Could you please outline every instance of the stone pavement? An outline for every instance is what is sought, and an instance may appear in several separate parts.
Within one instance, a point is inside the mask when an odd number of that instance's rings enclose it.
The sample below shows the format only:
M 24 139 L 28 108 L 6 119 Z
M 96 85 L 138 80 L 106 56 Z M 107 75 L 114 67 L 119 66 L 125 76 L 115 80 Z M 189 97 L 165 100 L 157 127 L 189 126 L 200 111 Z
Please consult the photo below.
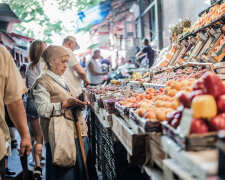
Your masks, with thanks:
M 22 167 L 20 161 L 20 159 L 18 155 L 18 151 L 17 148 L 19 148 L 20 140 L 20 139 L 17 129 L 16 132 L 16 138 L 18 142 L 18 147 L 13 149 L 12 150 L 12 154 L 10 157 L 9 155 L 8 166 L 11 170 L 16 172 L 17 174 L 21 172 L 22 171 Z M 45 174 L 45 166 L 42 166 L 43 180 L 45 180 L 46 179 Z M 32 154 L 31 152 L 28 158 L 28 163 L 31 159 L 32 161 Z M 33 172 L 33 168 L 32 166 L 28 166 L 29 170 L 32 170 Z M 44 151 L 43 151 L 45 155 L 45 150 L 46 149 L 43 149 Z

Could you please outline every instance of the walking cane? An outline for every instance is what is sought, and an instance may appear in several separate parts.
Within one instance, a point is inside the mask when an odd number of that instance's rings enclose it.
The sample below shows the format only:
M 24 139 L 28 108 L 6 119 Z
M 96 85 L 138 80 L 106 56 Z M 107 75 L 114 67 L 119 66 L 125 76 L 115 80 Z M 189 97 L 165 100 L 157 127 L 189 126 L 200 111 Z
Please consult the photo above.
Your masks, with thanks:
M 90 180 L 89 177 L 87 163 L 86 156 L 85 152 L 82 138 L 81 134 L 80 125 L 78 119 L 77 112 L 78 114 L 78 109 L 74 108 L 73 110 L 72 108 L 72 112 L 75 122 L 75 124 L 78 136 L 80 146 L 83 160 L 84 165 L 86 173 L 87 179 L 88 180 Z M 82 100 L 80 97 L 79 95 L 79 99 Z

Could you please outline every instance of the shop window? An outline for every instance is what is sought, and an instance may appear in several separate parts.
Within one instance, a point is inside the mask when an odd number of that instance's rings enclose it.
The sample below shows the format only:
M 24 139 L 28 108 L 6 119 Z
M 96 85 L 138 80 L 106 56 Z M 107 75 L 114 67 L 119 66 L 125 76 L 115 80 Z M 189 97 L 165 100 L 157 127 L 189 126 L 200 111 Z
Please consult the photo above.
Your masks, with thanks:
M 153 6 L 143 17 L 144 33 L 144 37 L 147 38 L 152 41 L 153 40 L 156 38 L 156 31 L 155 14 L 155 7 Z M 143 7 L 147 8 L 154 0 L 144 0 L 143 3 Z

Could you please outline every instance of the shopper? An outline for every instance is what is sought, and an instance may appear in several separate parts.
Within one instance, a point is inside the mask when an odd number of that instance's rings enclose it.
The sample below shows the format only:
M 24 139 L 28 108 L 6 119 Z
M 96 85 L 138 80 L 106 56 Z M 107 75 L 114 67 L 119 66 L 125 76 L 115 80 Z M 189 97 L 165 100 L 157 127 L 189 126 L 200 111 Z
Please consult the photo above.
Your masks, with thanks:
M 83 68 L 86 69 L 86 57 L 84 56 L 81 61 L 80 63 Z
M 42 55 L 46 63 L 48 70 L 37 79 L 32 89 L 34 100 L 38 113 L 41 118 L 40 122 L 46 144 L 46 180 L 59 179 L 59 180 L 78 179 L 86 179 L 85 171 L 80 148 L 77 131 L 75 129 L 75 124 L 73 116 L 72 118 L 71 108 L 76 107 L 85 107 L 87 100 L 83 102 L 76 98 L 76 93 L 69 82 L 64 79 L 63 75 L 66 70 L 69 60 L 69 53 L 62 47 L 51 45 L 44 51 Z M 90 174 L 89 177 L 94 180 L 97 178 L 95 166 L 91 157 L 91 151 L 87 135 L 87 126 L 80 111 L 77 115 L 79 120 L 81 132 L 87 159 L 88 169 Z
M 67 68 L 65 73 L 64 74 L 65 79 L 70 82 L 70 83 L 74 89 L 77 93 L 77 97 L 82 92 L 81 87 L 81 80 L 83 80 L 85 86 L 86 86 L 90 83 L 87 78 L 85 70 L 84 70 L 75 56 L 73 52 L 75 49 L 79 49 L 80 48 L 76 41 L 75 37 L 71 36 L 67 36 L 63 41 L 63 46 L 66 50 L 68 53 L 70 57 L 69 56 L 68 68 Z
M 0 179 L 4 179 L 5 173 L 5 163 L 4 156 L 6 155 L 8 146 L 6 145 L 10 143 L 10 136 L 9 132 L 4 116 L 4 102 L 6 105 L 11 119 L 15 125 L 21 137 L 19 153 L 20 156 L 24 156 L 25 151 L 28 156 L 32 149 L 30 137 L 27 125 L 25 112 L 22 100 L 22 94 L 25 87 L 21 76 L 16 66 L 12 57 L 8 51 L 2 46 L 0 46 L 0 80 L 1 84 L 0 89 L 0 125 L 1 123 L 0 130 Z
M 86 65 L 87 67 L 87 75 L 89 80 L 92 86 L 93 85 L 97 85 L 102 83 L 103 81 L 103 75 L 107 75 L 109 73 L 107 72 L 102 72 L 101 66 L 100 65 L 98 61 L 97 61 L 101 56 L 100 51 L 101 50 L 97 49 L 93 51 L 93 53 L 92 57 L 88 60 Z
M 144 39 L 143 42 L 143 46 L 142 50 L 138 52 L 136 56 L 138 59 L 140 58 L 145 54 L 147 54 L 147 58 L 149 67 L 147 68 L 151 68 L 154 62 L 155 52 L 149 44 L 149 40 L 148 39 Z M 142 60 L 143 62 L 143 59 Z
M 39 40 L 34 40 L 31 44 L 29 50 L 29 60 L 30 62 L 26 71 L 26 80 L 29 91 L 28 90 L 28 95 L 26 105 L 26 110 L 27 118 L 29 122 L 31 127 L 32 133 L 34 135 L 33 152 L 33 158 L 35 162 L 34 175 L 35 178 L 40 179 L 42 178 L 41 160 L 42 154 L 43 142 L 43 138 L 40 126 L 38 114 L 31 95 L 30 90 L 33 84 L 44 68 L 45 64 L 44 62 L 40 62 L 41 53 L 42 54 L 46 47 L 43 41 Z

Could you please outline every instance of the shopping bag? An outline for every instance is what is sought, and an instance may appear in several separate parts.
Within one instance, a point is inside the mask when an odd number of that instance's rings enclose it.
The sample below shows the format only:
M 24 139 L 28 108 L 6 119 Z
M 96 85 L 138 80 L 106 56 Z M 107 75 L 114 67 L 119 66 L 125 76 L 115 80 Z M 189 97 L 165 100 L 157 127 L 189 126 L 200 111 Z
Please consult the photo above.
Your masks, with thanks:
M 23 171 L 19 173 L 16 177 L 15 177 L 11 180 L 34 180 L 34 177 L 33 172 L 28 169 L 27 162 L 27 155 L 22 156 L 24 157 L 20 157 L 20 160 L 22 165 Z

